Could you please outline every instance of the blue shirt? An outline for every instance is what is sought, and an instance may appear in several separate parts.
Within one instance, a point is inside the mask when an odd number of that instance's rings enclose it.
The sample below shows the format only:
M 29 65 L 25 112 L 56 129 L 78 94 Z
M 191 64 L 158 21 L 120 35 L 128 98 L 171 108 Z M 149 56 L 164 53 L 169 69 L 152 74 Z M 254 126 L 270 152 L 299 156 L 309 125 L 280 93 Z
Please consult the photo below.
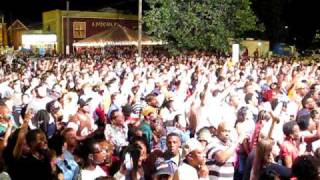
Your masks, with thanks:
M 79 166 L 74 159 L 74 157 L 69 151 L 65 150 L 63 153 L 64 159 L 59 159 L 57 162 L 58 167 L 62 170 L 64 177 L 65 180 L 77 180 L 80 172 Z

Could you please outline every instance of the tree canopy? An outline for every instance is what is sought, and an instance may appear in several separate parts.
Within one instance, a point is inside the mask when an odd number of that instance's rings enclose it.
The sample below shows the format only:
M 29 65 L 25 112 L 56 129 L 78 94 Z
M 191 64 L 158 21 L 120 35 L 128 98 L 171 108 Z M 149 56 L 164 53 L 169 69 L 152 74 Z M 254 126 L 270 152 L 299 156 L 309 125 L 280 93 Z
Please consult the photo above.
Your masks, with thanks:
M 250 0 L 146 0 L 150 7 L 150 9 L 145 13 L 144 21 L 148 31 L 148 33 L 160 39 L 167 41 L 170 48 L 181 50 L 183 49 L 190 50 L 208 50 L 225 51 L 229 49 L 229 40 L 241 37 L 248 31 L 259 31 L 264 29 L 262 25 L 258 21 L 251 8 L 251 4 Z

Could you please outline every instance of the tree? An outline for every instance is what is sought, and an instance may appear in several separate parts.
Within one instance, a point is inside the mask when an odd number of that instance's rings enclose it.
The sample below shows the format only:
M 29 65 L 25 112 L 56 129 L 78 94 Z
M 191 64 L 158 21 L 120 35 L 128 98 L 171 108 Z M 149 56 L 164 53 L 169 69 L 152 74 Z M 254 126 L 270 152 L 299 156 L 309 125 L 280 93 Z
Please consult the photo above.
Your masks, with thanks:
M 184 50 L 206 50 L 227 51 L 229 48 L 229 38 L 238 38 L 248 31 L 256 31 L 263 30 L 263 26 L 257 22 L 259 21 L 251 9 L 251 4 L 250 0 L 146 0 L 150 7 L 150 10 L 146 12 L 144 20 L 149 34 L 168 42 L 168 47 L 171 49 Z

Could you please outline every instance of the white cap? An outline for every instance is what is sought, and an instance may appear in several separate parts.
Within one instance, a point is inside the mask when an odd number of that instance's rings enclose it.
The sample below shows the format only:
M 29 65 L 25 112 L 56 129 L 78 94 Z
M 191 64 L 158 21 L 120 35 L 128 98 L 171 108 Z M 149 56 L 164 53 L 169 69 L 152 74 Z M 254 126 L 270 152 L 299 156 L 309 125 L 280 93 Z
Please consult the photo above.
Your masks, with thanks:
M 193 151 L 195 150 L 199 150 L 203 151 L 204 150 L 202 145 L 196 138 L 192 138 L 188 140 L 187 141 L 183 147 L 183 153 L 184 157 L 185 157 Z
M 42 86 L 41 86 L 37 88 L 38 95 L 41 97 L 46 97 L 47 95 L 47 91 L 46 87 Z

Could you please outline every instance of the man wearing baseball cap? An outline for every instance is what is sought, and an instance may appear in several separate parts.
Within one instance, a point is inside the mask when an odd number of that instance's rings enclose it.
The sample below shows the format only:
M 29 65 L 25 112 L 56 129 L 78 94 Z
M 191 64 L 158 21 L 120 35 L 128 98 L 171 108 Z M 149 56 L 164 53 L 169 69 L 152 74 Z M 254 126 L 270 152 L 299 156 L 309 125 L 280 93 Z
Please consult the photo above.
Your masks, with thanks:
M 194 138 L 190 138 L 183 147 L 183 154 L 185 158 L 183 163 L 182 164 L 175 173 L 173 179 L 174 180 L 179 180 L 192 179 L 196 180 L 199 179 L 204 180 L 204 179 L 208 180 L 209 178 L 209 171 L 206 165 L 205 164 L 206 159 L 205 161 L 204 149 L 200 142 L 196 139 Z

